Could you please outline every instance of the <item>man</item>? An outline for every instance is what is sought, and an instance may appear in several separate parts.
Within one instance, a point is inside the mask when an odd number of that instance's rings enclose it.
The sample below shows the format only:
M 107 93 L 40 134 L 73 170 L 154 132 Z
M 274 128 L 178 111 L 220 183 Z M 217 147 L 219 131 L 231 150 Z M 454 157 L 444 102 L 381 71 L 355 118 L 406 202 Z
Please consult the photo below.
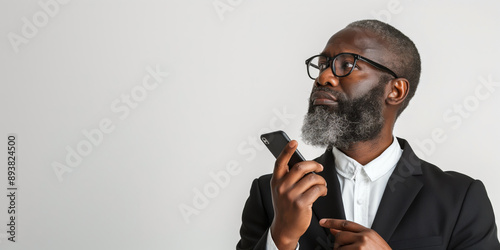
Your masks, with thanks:
M 411 40 L 392 26 L 375 20 L 364 20 L 349 24 L 346 28 L 333 35 L 322 52 L 306 61 L 309 77 L 314 80 L 309 106 L 302 130 L 304 140 L 313 145 L 327 147 L 326 152 L 314 161 L 306 161 L 296 164 L 289 169 L 287 163 L 297 147 L 297 141 L 291 141 L 276 160 L 273 174 L 263 176 L 254 181 L 242 215 L 241 238 L 236 249 L 447 249 L 500 249 L 493 211 L 484 186 L 481 182 L 456 172 L 443 172 L 437 167 L 418 158 L 413 152 L 407 141 L 393 136 L 393 127 L 398 116 L 405 109 L 416 90 L 420 75 L 420 59 L 417 49 Z

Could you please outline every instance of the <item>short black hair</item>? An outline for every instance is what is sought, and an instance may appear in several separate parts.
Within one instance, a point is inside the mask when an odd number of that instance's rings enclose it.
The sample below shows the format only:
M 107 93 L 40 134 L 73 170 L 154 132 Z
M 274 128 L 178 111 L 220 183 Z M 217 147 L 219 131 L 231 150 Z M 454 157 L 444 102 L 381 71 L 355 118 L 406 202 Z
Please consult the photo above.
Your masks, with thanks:
M 374 33 L 387 42 L 389 47 L 387 48 L 392 54 L 391 58 L 393 58 L 391 68 L 399 77 L 406 78 L 409 82 L 409 91 L 407 96 L 397 114 L 398 117 L 404 109 L 408 106 L 409 102 L 414 95 L 419 82 L 421 71 L 421 63 L 420 56 L 416 47 L 412 40 L 405 35 L 400 31 L 389 24 L 376 20 L 362 20 L 353 22 L 346 26 L 346 28 L 358 28 L 370 31 Z

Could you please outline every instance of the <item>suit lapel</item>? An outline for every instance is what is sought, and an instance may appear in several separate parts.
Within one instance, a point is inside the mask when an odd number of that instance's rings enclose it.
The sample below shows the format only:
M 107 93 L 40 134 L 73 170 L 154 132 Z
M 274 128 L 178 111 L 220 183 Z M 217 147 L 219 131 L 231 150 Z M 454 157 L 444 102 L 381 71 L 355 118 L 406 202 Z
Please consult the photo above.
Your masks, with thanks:
M 416 156 L 406 140 L 398 138 L 399 144 L 402 145 L 403 153 L 395 168 L 387 184 L 386 188 L 372 225 L 373 229 L 388 242 L 403 217 L 423 185 L 419 177 L 422 173 L 420 163 L 420 159 Z M 345 219 L 345 215 L 340 187 L 335 166 L 335 160 L 330 148 L 323 155 L 315 160 L 324 166 L 324 171 L 318 174 L 326 179 L 328 187 L 328 192 L 327 196 L 319 198 L 313 205 L 313 211 L 318 219 L 327 218 Z M 325 228 L 325 232 L 330 235 L 329 231 Z
M 394 171 L 389 179 L 372 225 L 372 229 L 376 231 L 384 240 L 388 241 L 392 235 L 411 204 L 423 185 L 419 178 L 422 173 L 420 164 L 420 160 L 414 153 L 406 140 L 398 138 L 400 145 L 402 145 L 403 153 L 400 160 L 398 162 Z
M 328 191 L 327 196 L 319 197 L 313 205 L 313 209 L 314 213 L 318 219 L 327 218 L 345 219 L 345 214 L 343 205 L 342 196 L 340 190 L 340 186 L 335 168 L 335 161 L 331 149 L 327 149 L 325 153 L 320 157 L 315 160 L 322 164 L 324 168 L 323 172 L 317 173 L 320 175 L 326 180 L 327 184 Z M 329 234 L 329 232 L 326 228 L 327 233 Z

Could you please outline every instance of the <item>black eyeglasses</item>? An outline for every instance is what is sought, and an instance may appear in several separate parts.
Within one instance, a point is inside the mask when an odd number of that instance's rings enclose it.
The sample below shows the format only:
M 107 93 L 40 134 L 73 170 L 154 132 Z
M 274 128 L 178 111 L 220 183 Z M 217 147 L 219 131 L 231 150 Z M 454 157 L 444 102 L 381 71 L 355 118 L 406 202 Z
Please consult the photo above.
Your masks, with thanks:
M 329 57 L 322 55 L 316 55 L 310 58 L 305 61 L 307 67 L 307 71 L 310 78 L 314 80 L 325 70 L 329 67 L 331 68 L 334 75 L 338 77 L 344 77 L 349 75 L 353 70 L 356 66 L 357 61 L 360 60 L 364 61 L 379 69 L 384 71 L 390 74 L 396 78 L 399 78 L 393 71 L 386 67 L 378 63 L 357 54 L 351 53 L 340 53 L 333 57 Z

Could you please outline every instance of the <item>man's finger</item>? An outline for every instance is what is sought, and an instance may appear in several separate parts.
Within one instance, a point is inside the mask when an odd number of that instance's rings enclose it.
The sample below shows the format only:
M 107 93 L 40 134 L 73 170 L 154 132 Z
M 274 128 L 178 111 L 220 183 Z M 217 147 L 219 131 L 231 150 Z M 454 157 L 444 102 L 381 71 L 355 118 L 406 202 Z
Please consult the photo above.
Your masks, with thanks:
M 290 168 L 288 177 L 287 182 L 292 183 L 296 183 L 303 179 L 307 175 L 311 173 L 311 174 L 321 172 L 323 171 L 323 166 L 320 164 L 316 162 L 312 161 L 304 161 L 296 164 L 292 167 Z
M 276 179 L 281 179 L 288 171 L 288 163 L 296 149 L 298 145 L 297 141 L 293 140 L 287 144 L 278 157 L 275 163 L 275 165 L 273 173 L 273 178 Z
M 361 225 L 351 221 L 336 219 L 321 219 L 319 223 L 320 223 L 321 226 L 332 229 L 344 231 L 356 232 L 360 232 L 366 230 L 367 228 Z
M 327 194 L 327 190 L 326 185 L 322 184 L 317 184 L 319 185 L 315 185 L 310 188 L 305 192 L 304 192 L 300 198 L 301 202 L 310 206 L 312 206 L 315 201 L 321 196 L 326 196 Z
M 337 233 L 341 232 L 341 230 L 333 229 L 331 228 L 329 229 L 332 235 L 336 236 L 337 234 Z
M 292 171 L 288 174 L 287 179 L 284 183 L 291 181 L 294 185 L 294 189 L 292 192 L 296 193 L 296 195 L 300 195 L 302 196 L 306 195 L 306 193 L 310 188 L 316 189 L 320 186 L 324 186 L 326 189 L 326 183 L 325 179 L 321 176 L 314 173 L 312 173 L 300 176 L 291 176 L 292 172 Z M 320 185 L 318 187 L 312 188 L 316 185 Z

